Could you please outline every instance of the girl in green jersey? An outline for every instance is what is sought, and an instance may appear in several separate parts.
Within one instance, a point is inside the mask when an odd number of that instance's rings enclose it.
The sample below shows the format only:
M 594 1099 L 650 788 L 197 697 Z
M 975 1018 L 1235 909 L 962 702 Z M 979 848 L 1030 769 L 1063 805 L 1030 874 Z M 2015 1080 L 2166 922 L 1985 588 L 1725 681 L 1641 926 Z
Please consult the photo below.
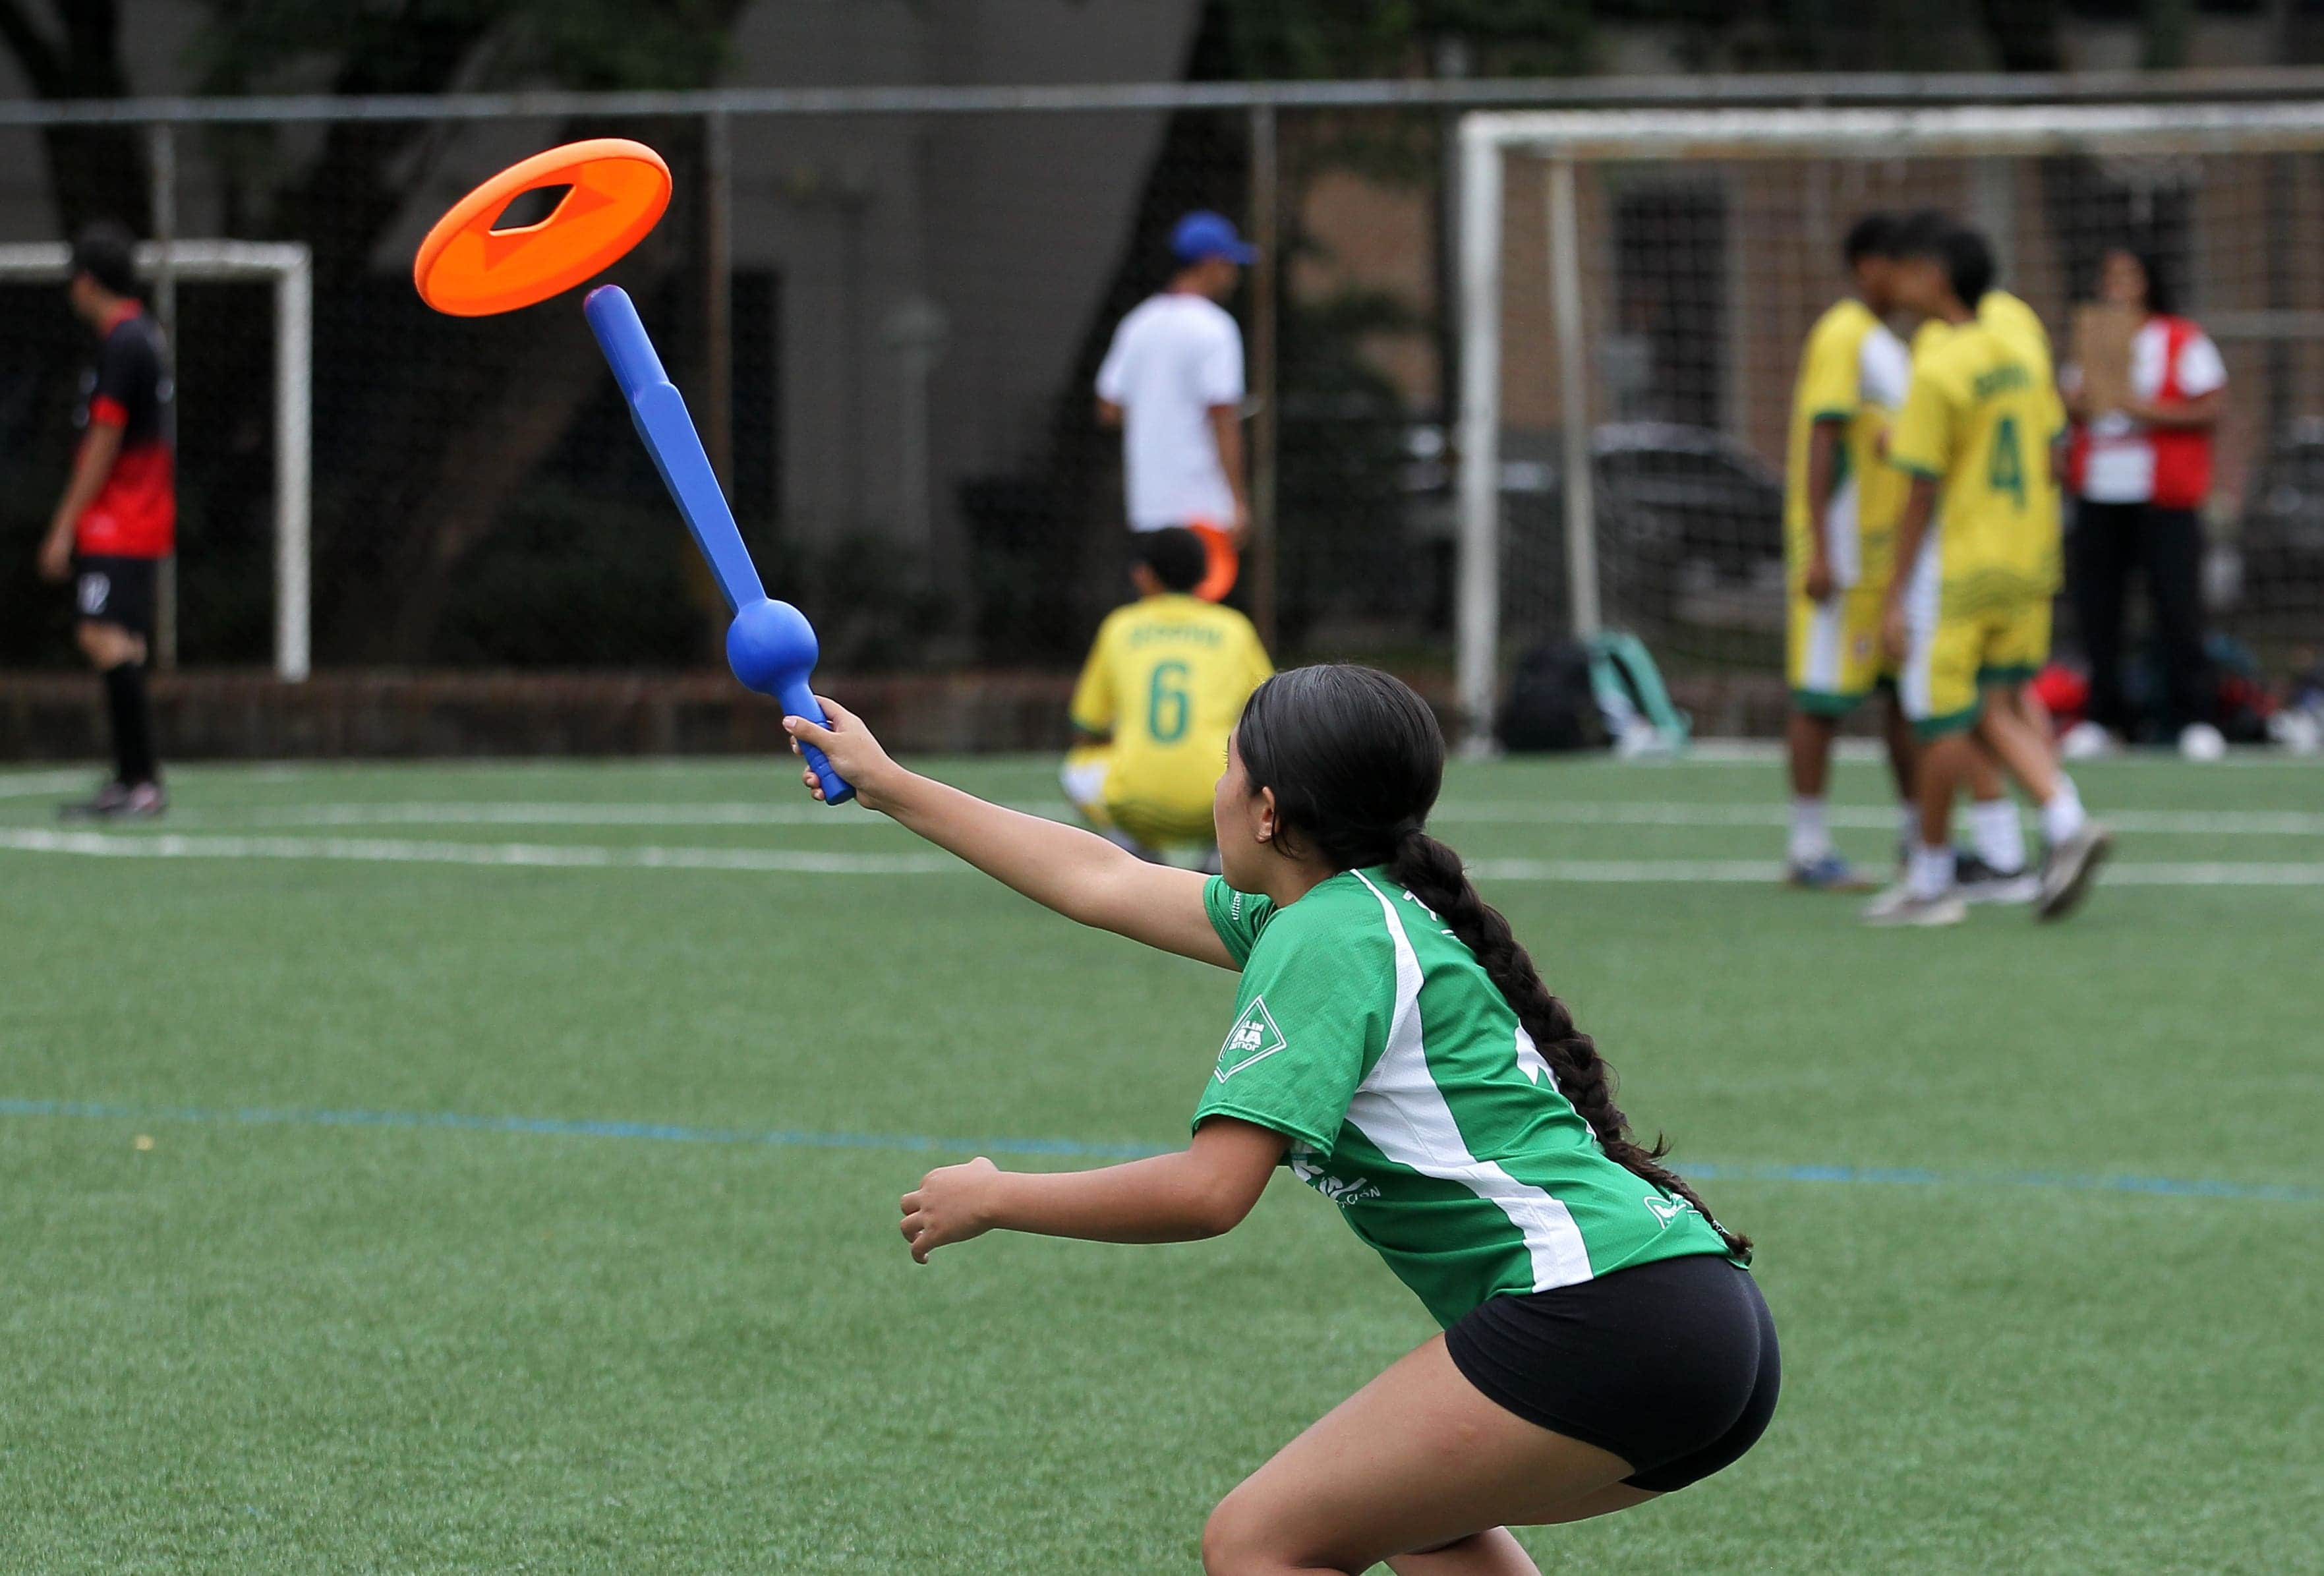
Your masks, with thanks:
M 1213 803 L 1222 877 L 1147 864 L 1089 833 L 991 805 L 898 767 L 853 714 L 826 700 L 830 727 L 788 719 L 793 739 L 816 743 L 872 807 L 1066 917 L 1240 972 L 1237 1009 L 1181 1152 L 1082 1173 L 1004 1174 L 985 1158 L 931 1171 L 902 1202 L 902 1232 L 915 1258 L 997 1229 L 1130 1243 L 1206 1239 L 1240 1223 L 1280 1164 L 1331 1198 L 1445 1328 L 1281 1450 L 1217 1506 L 1204 1532 L 1203 1561 L 1213 1576 L 1363 1571 L 1384 1560 L 1400 1576 L 1517 1576 L 1537 1571 L 1507 1527 L 1570 1521 L 1619 1509 L 1695 1481 L 1739 1458 L 1767 1425 L 1780 1381 L 1774 1325 L 1746 1269 L 1749 1243 L 1716 1222 L 1693 1191 L 1630 1136 L 1606 1065 L 1449 850 L 1422 830 L 1441 783 L 1444 742 L 1426 705 L 1391 677 L 1337 665 L 1278 674 L 1250 698 Z

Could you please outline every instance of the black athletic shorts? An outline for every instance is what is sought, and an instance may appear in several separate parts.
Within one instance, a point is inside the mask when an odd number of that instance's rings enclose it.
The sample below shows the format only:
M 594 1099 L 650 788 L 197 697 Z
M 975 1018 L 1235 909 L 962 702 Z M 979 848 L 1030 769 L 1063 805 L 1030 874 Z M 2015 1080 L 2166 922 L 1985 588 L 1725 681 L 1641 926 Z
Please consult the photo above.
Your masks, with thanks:
M 152 637 L 155 614 L 158 560 L 147 558 L 77 555 L 72 567 L 76 616 L 82 621 L 114 624 L 149 640 Z
M 1487 1396 L 1521 1418 L 1616 1454 L 1635 1469 L 1625 1483 L 1657 1493 L 1681 1488 L 1739 1460 L 1764 1432 L 1775 1410 L 1780 1382 L 1779 1353 L 1771 1315 L 1750 1274 L 1718 1255 L 1696 1255 L 1648 1263 L 1563 1288 L 1489 1298 L 1446 1331 L 1447 1350 L 1459 1369 Z

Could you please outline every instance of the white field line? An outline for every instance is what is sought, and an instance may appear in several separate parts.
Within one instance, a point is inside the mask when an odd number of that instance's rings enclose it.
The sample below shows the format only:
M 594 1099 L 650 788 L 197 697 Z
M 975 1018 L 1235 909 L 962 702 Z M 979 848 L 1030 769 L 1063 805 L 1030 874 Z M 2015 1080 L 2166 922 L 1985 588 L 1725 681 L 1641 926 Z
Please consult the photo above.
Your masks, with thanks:
M 1607 765 L 1648 771 L 1674 765 L 1758 766 L 1784 760 L 1788 748 L 1782 741 L 1710 737 L 1692 740 L 1684 754 L 1675 758 L 1643 758 L 1623 761 L 1603 755 L 1582 758 Z M 2233 745 L 2220 760 L 2203 763 L 2206 767 L 2285 767 L 2318 770 L 2319 759 L 2266 745 Z M 2182 759 L 2168 747 L 2144 747 L 2100 758 L 2095 764 L 2107 767 L 2175 764 Z M 1875 762 L 1886 760 L 1885 745 L 1877 740 L 1849 738 L 1835 741 L 1834 759 L 1849 761 Z
M 40 797 L 75 790 L 93 791 L 100 779 L 99 770 L 92 769 L 24 774 L 0 774 L 0 798 Z
M 305 805 L 173 813 L 174 824 L 316 826 L 406 825 L 679 826 L 799 826 L 844 829 L 886 823 L 808 803 L 698 802 L 631 802 L 407 801 Z M 1788 825 L 1789 808 L 1777 803 L 1730 805 L 1612 801 L 1455 801 L 1439 806 L 1431 819 L 1441 824 L 1617 825 L 1681 827 L 1782 827 Z M 2164 834 L 2324 836 L 2324 812 L 2126 810 L 2104 812 L 2103 818 L 2116 831 Z M 1828 824 L 1843 828 L 1894 830 L 1898 812 L 1888 806 L 1834 806 L 1827 810 Z M 1072 811 L 1058 802 L 1028 802 L 1013 806 L 1056 819 L 1072 819 Z
M 811 804 L 592 802 L 408 802 L 296 805 L 258 807 L 244 811 L 176 812 L 174 820 L 274 825 L 331 826 L 381 825 L 540 825 L 580 826 L 868 825 L 862 815 Z
M 967 873 L 970 868 L 943 854 L 846 854 L 756 849 L 517 843 L 465 843 L 408 840 L 161 834 L 134 835 L 0 827 L 0 851 L 127 859 L 292 860 L 541 868 L 702 870 L 745 872 L 872 876 Z M 1480 861 L 1471 869 L 1480 880 L 1597 884 L 1775 883 L 1781 872 L 1772 861 L 1611 861 L 1500 859 Z M 2109 884 L 2190 886 L 2324 886 L 2324 863 L 2236 863 L 2209 862 L 2113 864 L 2104 877 Z
M 811 874 L 888 875 L 945 873 L 968 868 L 944 854 L 834 854 L 779 850 L 509 843 L 471 843 L 379 839 L 159 835 L 135 836 L 39 829 L 0 828 L 0 850 L 107 858 L 268 860 L 304 860 L 509 867 L 680 869 Z
M 1471 862 L 1468 868 L 1477 880 L 1581 884 L 1775 884 L 1782 880 L 1782 867 L 1772 862 L 1729 861 L 1618 861 L 1488 859 Z M 2116 862 L 2107 865 L 2100 879 L 2103 885 L 2220 887 L 2278 886 L 2299 887 L 2324 886 L 2324 863 L 2193 862 Z
M 1789 806 L 1780 804 L 1707 805 L 1670 802 L 1593 802 L 1456 801 L 1440 806 L 1430 817 L 1435 823 L 1781 827 L 1789 825 Z M 2099 810 L 2096 813 L 2112 829 L 2135 833 L 2244 835 L 2324 836 L 2324 813 L 2248 811 Z M 1898 826 L 1898 809 L 1888 806 L 1834 806 L 1827 808 L 1827 822 L 1834 826 L 1893 831 Z

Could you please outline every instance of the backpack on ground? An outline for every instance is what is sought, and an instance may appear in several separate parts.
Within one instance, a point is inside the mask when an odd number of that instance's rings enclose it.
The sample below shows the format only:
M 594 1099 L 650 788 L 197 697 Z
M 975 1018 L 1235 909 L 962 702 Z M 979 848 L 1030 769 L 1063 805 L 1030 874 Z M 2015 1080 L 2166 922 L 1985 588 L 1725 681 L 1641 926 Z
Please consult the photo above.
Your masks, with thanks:
M 1628 631 L 1601 631 L 1588 641 L 1591 684 L 1617 754 L 1625 758 L 1648 754 L 1674 755 L 1684 752 L 1691 731 L 1691 717 L 1673 705 L 1657 667 L 1643 642 Z
M 1605 748 L 1609 739 L 1595 692 L 1591 649 L 1578 641 L 1546 641 L 1527 649 L 1517 660 L 1507 698 L 1500 710 L 1496 733 L 1504 748 L 1513 752 L 1571 751 Z

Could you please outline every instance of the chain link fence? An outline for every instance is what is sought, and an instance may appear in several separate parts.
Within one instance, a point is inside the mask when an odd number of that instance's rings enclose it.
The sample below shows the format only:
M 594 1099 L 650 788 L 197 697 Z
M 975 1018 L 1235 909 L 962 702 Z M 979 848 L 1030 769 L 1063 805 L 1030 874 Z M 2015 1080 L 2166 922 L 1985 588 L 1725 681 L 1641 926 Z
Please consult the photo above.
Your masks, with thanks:
M 669 159 L 677 195 L 656 233 L 607 277 L 629 288 L 696 415 L 770 588 L 810 611 L 838 671 L 1067 669 L 1126 585 L 1119 435 L 1098 425 L 1092 382 L 1113 325 L 1167 277 L 1168 226 L 1195 207 L 1228 213 L 1268 248 L 1234 301 L 1251 373 L 1250 448 L 1261 544 L 1238 592 L 1285 660 L 1354 655 L 1419 673 L 1451 668 L 1456 581 L 1452 146 L 1464 104 L 1494 102 L 1483 86 L 1463 98 L 1158 89 L 930 108 L 904 96 L 771 112 L 731 95 L 511 102 L 504 113 L 423 105 L 127 113 L 116 133 L 148 180 L 132 226 L 181 237 L 302 242 L 312 253 L 312 616 L 317 668 L 678 668 L 714 661 L 720 613 L 569 296 L 501 318 L 438 318 L 413 294 L 409 259 L 427 225 L 475 181 L 533 150 L 585 134 L 635 136 Z M 1845 220 L 1864 206 L 1937 202 L 2012 217 L 2015 276 L 2060 337 L 2099 237 L 2138 217 L 2186 263 L 2185 295 L 2227 345 L 2237 391 L 2215 521 L 2242 567 L 2220 605 L 2234 622 L 2288 649 L 2324 622 L 2324 365 L 2312 159 L 2242 157 L 2095 176 L 2061 198 L 2064 161 L 2008 161 L 1998 198 L 1963 161 L 1666 166 L 1640 180 L 1610 171 L 1585 195 L 1582 272 L 1600 330 L 1588 356 L 1609 614 L 1641 629 L 1674 665 L 1774 673 L 1780 667 L 1777 491 L 1797 339 L 1842 282 L 1831 258 Z M 172 291 L 181 512 L 176 658 L 187 666 L 265 666 L 274 630 L 276 309 L 264 284 L 182 280 Z M 1537 171 L 1511 163 L 1502 368 L 1506 647 L 1563 629 L 1555 398 Z M 0 279 L 0 563 L 26 564 L 69 467 L 77 376 L 89 346 L 54 282 Z M 0 575 L 0 666 L 62 666 L 71 656 L 61 599 L 14 571 Z M 0 189 L 0 242 L 58 240 L 36 131 L 19 115 Z M 1774 103 L 1845 87 L 1770 80 L 1744 97 Z

